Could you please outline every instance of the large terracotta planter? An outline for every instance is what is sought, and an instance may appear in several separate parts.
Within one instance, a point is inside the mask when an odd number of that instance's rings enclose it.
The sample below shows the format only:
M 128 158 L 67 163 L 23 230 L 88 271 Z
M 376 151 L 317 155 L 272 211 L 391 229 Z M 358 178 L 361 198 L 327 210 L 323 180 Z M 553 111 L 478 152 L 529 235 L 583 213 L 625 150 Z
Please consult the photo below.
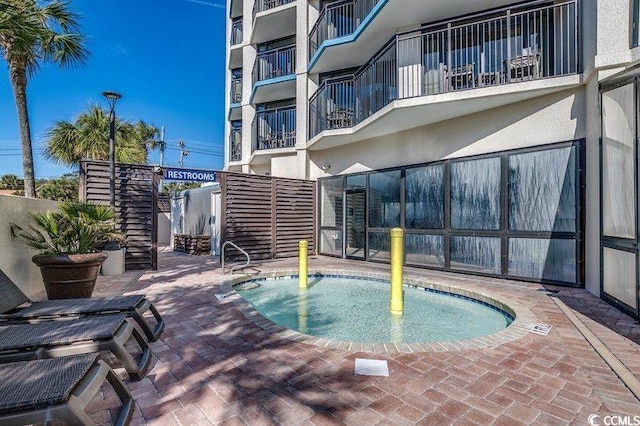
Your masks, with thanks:
M 40 269 L 43 279 L 48 299 L 88 298 L 92 295 L 99 270 L 101 265 L 107 257 L 106 253 L 100 252 L 99 253 L 64 255 L 55 256 L 51 255 L 39 255 L 33 256 L 32 260 Z

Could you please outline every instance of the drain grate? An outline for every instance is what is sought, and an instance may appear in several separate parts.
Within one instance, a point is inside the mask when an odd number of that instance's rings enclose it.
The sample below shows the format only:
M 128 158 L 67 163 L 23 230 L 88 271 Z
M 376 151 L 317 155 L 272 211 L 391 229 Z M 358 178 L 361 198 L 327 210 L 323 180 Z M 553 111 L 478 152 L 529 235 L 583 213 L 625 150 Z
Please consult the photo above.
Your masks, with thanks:
M 382 376 L 389 377 L 388 364 L 386 360 L 376 360 L 355 358 L 355 366 L 354 370 L 356 375 Z
M 551 325 L 541 324 L 536 324 L 531 328 L 530 332 L 546 336 L 549 332 L 552 327 Z

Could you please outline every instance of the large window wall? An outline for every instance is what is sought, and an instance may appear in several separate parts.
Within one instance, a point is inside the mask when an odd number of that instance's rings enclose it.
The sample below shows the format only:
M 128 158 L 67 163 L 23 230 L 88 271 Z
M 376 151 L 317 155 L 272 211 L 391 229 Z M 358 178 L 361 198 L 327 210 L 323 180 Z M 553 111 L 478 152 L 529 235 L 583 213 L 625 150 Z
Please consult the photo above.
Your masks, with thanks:
M 601 83 L 602 136 L 601 142 L 601 293 L 603 298 L 638 318 L 640 310 L 640 288 L 638 246 L 638 170 L 638 113 L 639 108 L 638 89 L 640 71 L 637 67 L 621 79 L 615 76 Z
M 389 262 L 390 228 L 401 227 L 405 230 L 405 264 L 415 266 L 572 285 L 583 285 L 581 225 L 580 213 L 583 196 L 581 169 L 583 142 L 574 141 L 531 149 L 504 152 L 485 156 L 465 158 L 370 172 L 357 176 L 364 186 L 362 192 L 364 199 L 362 217 L 366 218 L 366 240 L 363 245 L 366 260 Z M 331 218 L 332 200 L 322 195 L 344 188 L 342 199 L 348 199 L 351 192 L 346 186 L 352 177 L 348 175 L 319 179 L 321 213 Z M 321 237 L 336 231 L 341 226 L 322 220 L 320 228 Z M 321 245 L 320 254 L 343 255 L 337 250 L 327 249 Z M 349 207 L 348 214 L 355 214 Z

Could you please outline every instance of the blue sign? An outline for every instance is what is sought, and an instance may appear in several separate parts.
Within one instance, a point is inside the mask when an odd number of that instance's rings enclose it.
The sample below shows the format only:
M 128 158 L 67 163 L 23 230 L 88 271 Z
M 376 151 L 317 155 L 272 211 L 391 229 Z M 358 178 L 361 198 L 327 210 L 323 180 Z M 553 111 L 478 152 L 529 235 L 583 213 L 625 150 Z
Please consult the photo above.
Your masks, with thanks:
M 189 169 L 173 168 L 163 168 L 163 178 L 166 180 L 191 181 L 204 182 L 211 182 L 216 181 L 216 171 L 193 170 Z

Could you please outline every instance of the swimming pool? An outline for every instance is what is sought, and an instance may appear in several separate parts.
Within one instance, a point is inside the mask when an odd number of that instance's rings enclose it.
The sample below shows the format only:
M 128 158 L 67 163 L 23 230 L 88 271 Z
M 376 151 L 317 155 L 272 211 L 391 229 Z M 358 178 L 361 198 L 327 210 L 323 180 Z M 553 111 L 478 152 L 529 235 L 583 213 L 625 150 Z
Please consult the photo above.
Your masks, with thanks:
M 411 286 L 404 286 L 404 314 L 400 316 L 391 315 L 389 311 L 389 284 L 387 280 L 349 276 L 313 275 L 309 277 L 309 288 L 305 290 L 298 289 L 298 277 L 265 278 L 243 282 L 242 287 L 247 288 L 256 282 L 260 287 L 239 292 L 262 316 L 281 326 L 304 334 L 337 341 L 350 341 L 374 343 L 407 343 L 463 341 L 493 334 L 505 329 L 514 321 L 514 315 L 487 299 L 481 301 L 468 294 L 457 294 L 436 289 Z

